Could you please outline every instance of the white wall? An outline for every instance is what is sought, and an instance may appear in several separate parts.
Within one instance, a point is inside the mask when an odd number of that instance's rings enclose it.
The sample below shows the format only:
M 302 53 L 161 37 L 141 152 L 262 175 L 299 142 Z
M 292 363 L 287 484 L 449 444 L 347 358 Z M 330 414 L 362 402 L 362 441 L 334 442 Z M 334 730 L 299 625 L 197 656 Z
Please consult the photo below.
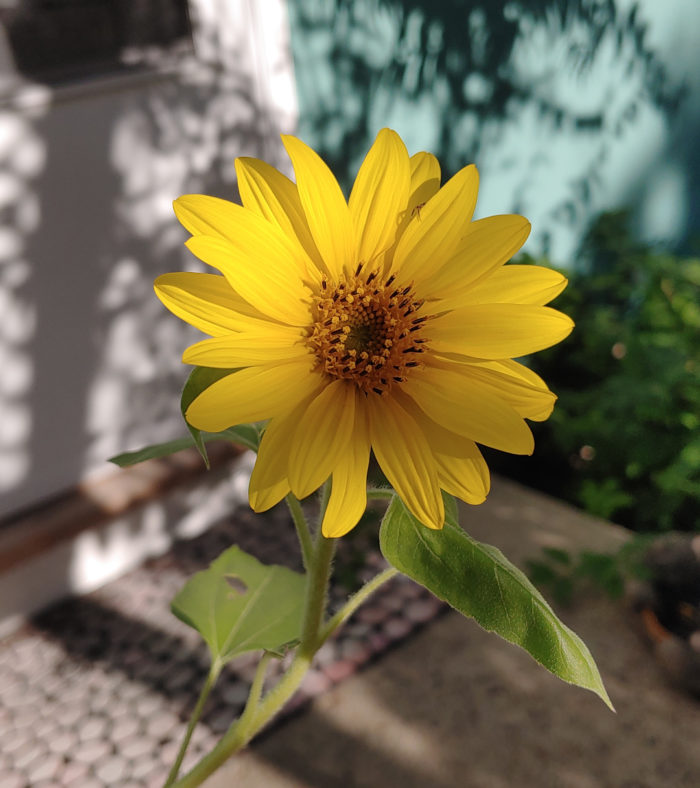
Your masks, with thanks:
M 237 155 L 258 155 L 281 165 L 280 131 L 292 131 L 296 121 L 296 103 L 283 0 L 190 0 L 195 36 L 194 55 L 172 63 L 165 59 L 151 74 L 119 75 L 55 89 L 24 83 L 12 70 L 11 54 L 0 39 L 0 363 L 0 517 L 64 491 L 86 477 L 111 471 L 105 459 L 114 453 L 183 434 L 178 393 L 187 373 L 179 354 L 195 335 L 162 307 L 153 294 L 152 281 L 158 273 L 198 266 L 182 245 L 186 235 L 173 218 L 171 200 L 185 192 L 203 192 L 233 199 L 236 195 L 233 161 Z

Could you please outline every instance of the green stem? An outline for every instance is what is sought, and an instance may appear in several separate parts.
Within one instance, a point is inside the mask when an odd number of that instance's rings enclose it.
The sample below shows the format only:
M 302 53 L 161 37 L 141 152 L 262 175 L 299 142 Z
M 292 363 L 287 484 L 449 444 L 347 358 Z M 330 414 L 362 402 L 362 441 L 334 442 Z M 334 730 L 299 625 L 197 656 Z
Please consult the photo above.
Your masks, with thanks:
M 257 711 L 261 696 L 265 677 L 270 660 L 273 655 L 269 652 L 265 652 L 262 656 L 257 666 L 256 671 L 249 693 L 246 705 L 238 721 L 238 725 L 245 728 L 249 721 L 253 719 Z
M 290 492 L 286 497 L 286 501 L 292 517 L 296 530 L 301 549 L 304 568 L 308 572 L 313 552 L 313 545 L 309 527 L 299 500 Z
M 207 699 L 219 675 L 221 668 L 221 664 L 217 661 L 212 664 L 209 672 L 189 721 L 184 738 L 180 747 L 175 761 L 169 773 L 163 788 L 168 788 L 173 785 L 176 780 L 195 727 L 200 718 Z
M 319 643 L 319 647 L 353 614 L 358 607 L 366 601 L 368 597 L 378 589 L 383 584 L 391 579 L 399 573 L 397 569 L 390 567 L 379 574 L 369 581 L 350 598 L 345 604 L 325 625 L 322 629 Z
M 309 668 L 311 664 L 311 659 L 296 655 L 290 667 L 279 682 L 271 689 L 257 709 L 249 738 L 250 739 L 268 723 L 283 707 L 296 691 Z
M 316 540 L 314 560 L 308 579 L 306 605 L 298 654 L 311 660 L 319 646 L 319 637 L 326 605 L 327 592 L 336 540 L 324 537 L 319 529 Z
M 282 708 L 298 688 L 311 663 L 314 655 L 321 643 L 321 635 L 327 592 L 336 540 L 323 537 L 319 526 L 315 543 L 309 558 L 306 594 L 301 641 L 292 664 L 280 680 L 259 703 L 249 700 L 241 717 L 235 721 L 220 741 L 189 773 L 173 784 L 173 788 L 196 788 L 232 755 L 246 745 Z M 324 487 L 320 517 L 322 521 L 329 494 Z M 262 687 L 262 675 L 258 685 Z
M 174 784 L 172 788 L 195 788 L 200 785 L 235 753 L 244 747 L 279 711 L 295 692 L 308 669 L 311 661 L 297 657 L 277 685 L 269 692 L 245 727 L 241 725 L 242 718 L 234 723 L 214 748 L 187 774 Z
M 322 522 L 328 505 L 332 487 L 331 479 L 330 478 L 322 485 L 320 493 L 320 509 L 318 519 L 318 531 L 320 531 Z
M 394 494 L 394 490 L 390 488 L 369 488 L 367 491 L 367 500 L 384 500 L 392 498 Z

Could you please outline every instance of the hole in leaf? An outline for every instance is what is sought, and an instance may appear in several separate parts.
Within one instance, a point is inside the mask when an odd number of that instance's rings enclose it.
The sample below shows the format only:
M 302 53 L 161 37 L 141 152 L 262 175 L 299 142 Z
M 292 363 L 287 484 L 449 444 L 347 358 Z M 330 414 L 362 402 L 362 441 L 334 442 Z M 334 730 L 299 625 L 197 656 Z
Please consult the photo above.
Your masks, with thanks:
M 230 588 L 234 590 L 237 594 L 243 595 L 247 593 L 248 587 L 246 583 L 239 577 L 235 575 L 227 574 L 229 575 L 225 575 L 225 579 Z

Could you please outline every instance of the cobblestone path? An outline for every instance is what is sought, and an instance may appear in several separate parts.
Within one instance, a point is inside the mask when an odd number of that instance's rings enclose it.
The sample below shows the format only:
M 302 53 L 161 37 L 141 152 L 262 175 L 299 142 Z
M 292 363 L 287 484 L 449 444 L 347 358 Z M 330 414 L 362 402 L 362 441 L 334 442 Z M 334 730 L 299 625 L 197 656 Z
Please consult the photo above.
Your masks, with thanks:
M 190 575 L 206 566 L 224 549 L 234 543 L 266 563 L 282 563 L 299 570 L 298 549 L 293 527 L 283 507 L 261 516 L 244 508 L 196 539 L 180 542 L 168 553 L 87 596 L 62 602 L 34 619 L 20 631 L 0 642 L 0 788 L 41 788 L 71 786 L 80 788 L 161 786 L 174 759 L 208 666 L 207 650 L 197 634 L 170 614 L 169 601 Z M 338 636 L 323 647 L 303 686 L 288 708 L 287 713 L 346 677 L 442 611 L 442 604 L 420 587 L 400 576 L 392 581 L 359 610 Z M 210 698 L 184 764 L 185 770 L 210 749 L 242 709 L 259 654 L 240 656 L 226 668 Z M 365 549 L 364 544 L 376 545 L 376 522 L 354 539 L 341 540 L 337 563 L 339 583 L 332 588 L 331 603 L 337 607 L 353 589 L 385 566 L 375 547 Z

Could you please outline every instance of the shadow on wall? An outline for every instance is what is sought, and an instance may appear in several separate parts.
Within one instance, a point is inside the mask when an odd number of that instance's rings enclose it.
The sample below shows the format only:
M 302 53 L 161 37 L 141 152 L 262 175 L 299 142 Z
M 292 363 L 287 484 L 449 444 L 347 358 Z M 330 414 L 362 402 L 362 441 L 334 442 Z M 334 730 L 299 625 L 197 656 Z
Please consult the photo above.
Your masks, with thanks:
M 425 148 L 436 153 L 449 174 L 473 160 L 483 173 L 479 215 L 515 211 L 527 214 L 534 226 L 532 251 L 550 253 L 561 263 L 572 253 L 591 217 L 606 208 L 654 197 L 647 181 L 655 167 L 673 157 L 688 179 L 675 190 L 674 225 L 667 233 L 675 243 L 685 240 L 693 214 L 687 193 L 700 194 L 697 171 L 688 166 L 696 148 L 697 116 L 678 118 L 695 75 L 696 48 L 685 28 L 700 22 L 700 7 L 683 0 L 668 0 L 662 13 L 652 1 L 594 0 L 458 0 L 447 4 L 426 0 L 302 1 L 290 4 L 292 39 L 299 93 L 300 133 L 328 159 L 347 188 L 366 149 L 379 128 L 388 125 L 400 131 L 411 152 Z
M 252 5 L 204 0 L 192 4 L 195 54 L 159 63 L 159 68 L 51 88 L 15 79 L 0 108 L 0 199 L 4 219 L 0 239 L 0 414 L 0 517 L 67 489 L 91 473 L 104 471 L 107 456 L 182 433 L 178 394 L 187 372 L 179 357 L 195 333 L 164 310 L 153 294 L 152 281 L 161 272 L 200 266 L 182 245 L 186 235 L 174 219 L 171 201 L 182 193 L 199 191 L 233 199 L 236 195 L 233 161 L 237 154 L 279 159 L 279 130 L 290 130 L 294 120 L 293 95 L 284 91 L 284 75 L 292 70 L 285 45 L 283 5 L 276 6 L 265 33 Z M 275 56 L 260 67 L 265 48 Z M 9 62 L 7 45 L 0 54 Z M 269 87 L 275 78 L 282 87 Z

